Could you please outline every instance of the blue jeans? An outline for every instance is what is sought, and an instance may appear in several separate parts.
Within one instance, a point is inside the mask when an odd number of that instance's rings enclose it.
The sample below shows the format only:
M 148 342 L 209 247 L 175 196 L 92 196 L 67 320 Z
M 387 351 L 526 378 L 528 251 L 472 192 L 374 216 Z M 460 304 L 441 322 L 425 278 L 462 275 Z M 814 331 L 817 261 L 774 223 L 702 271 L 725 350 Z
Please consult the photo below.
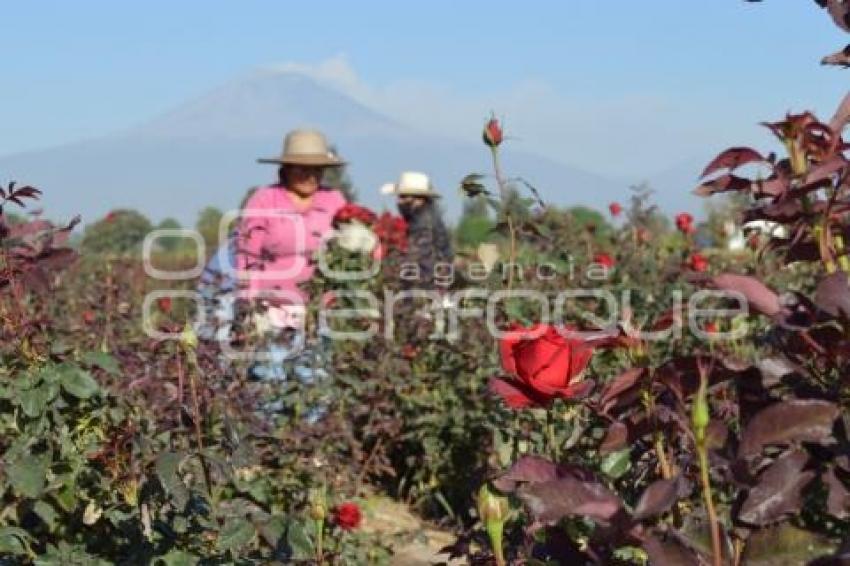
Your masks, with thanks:
M 303 331 L 289 330 L 272 334 L 263 348 L 266 359 L 256 361 L 249 369 L 249 377 L 269 384 L 272 390 L 269 401 L 263 404 L 262 410 L 267 416 L 283 412 L 286 408 L 280 394 L 281 386 L 292 378 L 297 379 L 302 386 L 309 387 L 317 386 L 330 376 L 325 368 L 329 366 L 331 339 L 321 335 L 315 344 L 306 344 L 306 337 Z M 323 399 L 307 407 L 305 420 L 312 425 L 327 413 L 328 399 Z

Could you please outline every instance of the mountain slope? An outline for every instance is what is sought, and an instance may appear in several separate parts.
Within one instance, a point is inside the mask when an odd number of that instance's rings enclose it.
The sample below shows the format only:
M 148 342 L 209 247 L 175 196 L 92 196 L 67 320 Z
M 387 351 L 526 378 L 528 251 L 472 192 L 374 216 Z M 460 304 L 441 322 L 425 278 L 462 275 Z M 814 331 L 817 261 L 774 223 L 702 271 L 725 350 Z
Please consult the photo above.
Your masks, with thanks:
M 350 164 L 349 170 L 361 201 L 375 208 L 393 204 L 382 200 L 376 187 L 395 178 L 402 169 L 427 171 L 446 197 L 443 202 L 450 217 L 458 216 L 463 198 L 455 191 L 459 181 L 467 172 L 489 172 L 489 154 L 473 133 L 469 144 L 425 134 L 401 124 L 308 77 L 292 73 L 266 73 L 234 81 L 135 128 L 104 137 L 41 150 L 0 157 L 0 180 L 15 180 L 38 186 L 45 192 L 44 207 L 50 217 L 65 218 L 78 213 L 88 222 L 117 207 L 133 207 L 157 220 L 170 215 L 191 224 L 200 208 L 211 205 L 227 209 L 237 206 L 248 187 L 273 181 L 276 175 L 274 166 L 256 164 L 256 157 L 277 155 L 285 131 L 307 125 L 323 130 Z M 507 143 L 504 147 L 504 163 L 507 174 L 522 176 L 539 188 L 545 200 L 558 204 L 582 204 L 600 207 L 627 194 L 626 185 L 528 153 L 520 152 Z

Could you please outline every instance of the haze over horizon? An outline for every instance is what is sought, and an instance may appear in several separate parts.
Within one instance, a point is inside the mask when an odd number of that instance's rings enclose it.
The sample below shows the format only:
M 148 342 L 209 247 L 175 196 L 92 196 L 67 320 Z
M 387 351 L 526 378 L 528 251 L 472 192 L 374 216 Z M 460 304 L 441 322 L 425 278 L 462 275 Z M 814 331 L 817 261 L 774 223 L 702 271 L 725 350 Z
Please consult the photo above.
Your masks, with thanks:
M 174 112 L 216 118 L 213 124 L 194 123 L 185 131 L 223 144 L 205 158 L 213 164 L 227 151 L 243 151 L 239 168 L 227 181 L 232 192 L 268 179 L 269 172 L 253 165 L 254 151 L 275 153 L 286 128 L 318 121 L 354 162 L 352 174 L 362 197 L 398 173 L 397 167 L 433 169 L 444 190 L 453 191 L 462 163 L 445 165 L 431 161 L 454 159 L 453 148 L 469 156 L 490 111 L 502 118 L 511 141 L 506 150 L 541 160 L 517 165 L 552 168 L 548 173 L 519 167 L 511 173 L 551 182 L 566 169 L 601 185 L 566 183 L 574 192 L 552 189 L 560 204 L 600 200 L 618 189 L 625 199 L 628 185 L 648 179 L 658 190 L 657 198 L 665 208 L 701 206 L 688 195 L 704 162 L 727 145 L 769 146 L 771 137 L 756 123 L 807 108 L 827 118 L 847 88 L 840 71 L 818 67 L 817 60 L 842 40 L 825 16 L 806 2 L 789 4 L 712 3 L 686 9 L 673 0 L 623 4 L 614 10 L 606 3 L 577 0 L 561 3 L 537 2 L 518 12 L 479 2 L 404 7 L 378 1 L 355 7 L 335 2 L 318 7 L 258 2 L 235 5 L 189 2 L 178 5 L 115 6 L 104 1 L 53 6 L 49 12 L 21 4 L 6 9 L 16 24 L 8 31 L 1 69 L 8 82 L 0 109 L 0 120 L 13 135 L 0 138 L 0 181 L 36 182 L 2 166 L 20 162 L 19 156 L 56 156 L 58 148 L 77 147 L 98 164 L 88 142 L 148 134 L 169 124 Z M 197 106 L 211 95 L 265 78 L 296 73 L 317 82 L 326 103 L 316 106 L 317 116 L 265 116 L 259 109 L 249 119 L 226 122 L 227 109 Z M 61 160 L 28 163 L 20 172 L 48 170 L 52 194 L 84 190 L 85 171 L 75 172 L 77 186 L 63 187 L 64 159 L 79 159 L 72 151 Z M 344 143 L 368 133 L 333 119 L 333 95 L 347 108 L 359 105 L 373 143 L 347 149 Z M 175 165 L 136 148 L 150 159 L 137 165 L 154 179 L 190 175 L 189 164 Z M 381 169 L 382 143 L 393 136 L 414 136 L 398 154 Z M 111 196 L 104 192 L 73 199 L 90 205 L 89 220 Z M 170 206 L 144 201 L 153 217 L 170 214 Z M 421 163 L 410 163 L 421 140 L 445 146 L 422 149 Z M 122 182 L 128 202 L 137 202 L 138 184 Z M 469 172 L 486 166 L 486 160 L 466 156 Z M 197 195 L 177 198 L 187 206 L 200 201 Z M 222 200 L 225 187 L 215 188 L 213 200 Z M 232 108 L 231 116 L 245 116 L 246 109 Z M 191 167 L 203 166 L 203 155 Z

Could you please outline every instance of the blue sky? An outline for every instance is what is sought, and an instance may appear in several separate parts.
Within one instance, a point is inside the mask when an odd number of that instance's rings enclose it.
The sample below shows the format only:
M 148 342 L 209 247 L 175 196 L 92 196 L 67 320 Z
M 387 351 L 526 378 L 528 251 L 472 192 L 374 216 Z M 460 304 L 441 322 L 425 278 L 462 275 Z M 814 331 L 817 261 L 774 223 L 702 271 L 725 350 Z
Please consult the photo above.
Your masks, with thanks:
M 776 118 L 788 110 L 813 109 L 827 118 L 850 83 L 849 72 L 818 66 L 820 57 L 843 46 L 848 40 L 811 1 L 775 0 L 753 5 L 739 0 L 570 0 L 522 3 L 436 0 L 426 3 L 388 2 L 229 2 L 201 1 L 132 3 L 81 0 L 76 2 L 6 3 L 2 6 L 3 34 L 0 61 L 0 154 L 54 145 L 130 127 L 218 85 L 262 66 L 292 64 L 316 71 L 367 102 L 417 126 L 446 129 L 449 136 L 478 135 L 472 130 L 492 109 L 501 115 L 526 147 L 571 163 L 620 176 L 663 169 L 693 156 L 743 142 L 764 143 L 768 138 L 754 125 L 760 120 Z

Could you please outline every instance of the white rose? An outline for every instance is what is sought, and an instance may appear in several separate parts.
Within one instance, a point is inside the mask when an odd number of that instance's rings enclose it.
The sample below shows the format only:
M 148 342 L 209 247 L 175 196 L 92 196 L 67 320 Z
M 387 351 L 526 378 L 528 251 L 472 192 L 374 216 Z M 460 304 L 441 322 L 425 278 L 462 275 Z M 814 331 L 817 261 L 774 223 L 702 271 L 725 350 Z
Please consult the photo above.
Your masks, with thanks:
M 370 253 L 374 250 L 378 243 L 378 238 L 368 227 L 361 223 L 354 221 L 345 224 L 342 228 L 337 231 L 337 239 L 340 246 L 344 249 L 354 252 Z

